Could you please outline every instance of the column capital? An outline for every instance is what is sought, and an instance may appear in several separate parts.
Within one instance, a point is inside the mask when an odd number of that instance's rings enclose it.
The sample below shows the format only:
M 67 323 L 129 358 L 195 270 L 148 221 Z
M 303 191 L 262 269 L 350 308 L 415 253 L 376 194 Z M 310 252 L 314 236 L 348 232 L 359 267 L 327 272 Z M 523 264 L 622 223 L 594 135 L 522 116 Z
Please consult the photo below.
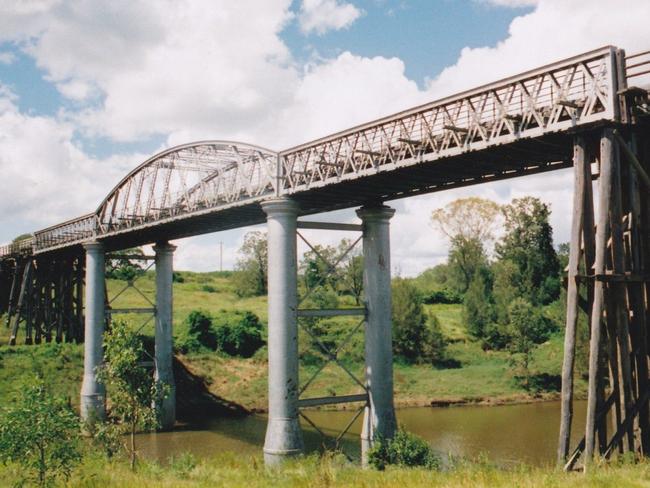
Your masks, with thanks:
M 376 206 L 365 206 L 355 211 L 360 219 L 364 222 L 375 222 L 388 221 L 393 217 L 395 213 L 395 209 L 391 207 L 384 205 L 380 205 Z
M 262 209 L 268 217 L 284 215 L 291 216 L 297 216 L 299 209 L 298 203 L 286 197 L 279 198 L 275 198 L 263 201 L 261 204 Z
M 93 240 L 93 241 L 84 242 L 82 245 L 86 251 L 91 252 L 102 252 L 106 249 L 105 248 L 104 244 L 100 241 Z
M 162 242 L 157 242 L 152 248 L 157 254 L 160 253 L 173 253 L 177 248 L 177 246 L 171 244 L 167 241 L 160 241 Z

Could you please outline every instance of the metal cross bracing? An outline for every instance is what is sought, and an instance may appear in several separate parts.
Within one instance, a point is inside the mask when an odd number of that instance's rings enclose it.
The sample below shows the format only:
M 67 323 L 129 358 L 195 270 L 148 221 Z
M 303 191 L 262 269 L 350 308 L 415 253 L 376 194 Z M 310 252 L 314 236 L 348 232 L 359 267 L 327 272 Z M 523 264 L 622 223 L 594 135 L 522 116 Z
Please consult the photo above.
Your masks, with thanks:
M 134 317 L 132 316 L 144 317 L 135 330 L 139 332 L 153 321 L 156 315 L 156 309 L 155 300 L 149 297 L 145 291 L 137 285 L 138 281 L 142 279 L 155 265 L 155 257 L 141 254 L 110 254 L 106 256 L 107 263 L 113 260 L 124 260 L 124 259 L 149 262 L 146 266 L 139 271 L 133 278 L 124 281 L 114 295 L 110 296 L 108 292 L 108 286 L 105 287 L 106 293 L 106 303 L 105 310 L 107 327 L 111 321 L 117 316 Z M 134 299 L 144 305 L 139 307 L 134 306 Z M 134 292 L 128 297 L 130 291 Z M 126 302 L 124 306 L 119 305 Z
M 625 120 L 627 113 L 618 89 L 627 79 L 644 80 L 648 70 L 648 53 L 628 56 L 621 50 L 608 46 L 409 110 L 278 153 L 252 145 L 220 141 L 198 142 L 171 148 L 149 159 L 130 172 L 107 196 L 95 212 L 34 233 L 31 239 L 0 248 L 0 257 L 28 253 L 40 254 L 81 245 L 84 240 L 100 239 L 110 251 L 154 242 L 162 237 L 171 239 L 260 223 L 266 220 L 258 202 L 270 196 L 290 196 L 300 204 L 301 215 L 345 208 L 417 194 L 571 167 L 572 134 Z M 648 107 L 641 101 L 632 109 L 642 111 Z
M 351 455 L 342 451 L 341 441 L 364 411 L 369 402 L 368 391 L 364 380 L 358 377 L 345 363 L 343 357 L 346 347 L 350 346 L 351 341 L 361 333 L 366 320 L 366 307 L 348 308 L 304 308 L 310 297 L 318 290 L 327 286 L 327 282 L 337 271 L 341 263 L 357 248 L 362 238 L 362 234 L 352 241 L 346 241 L 347 245 L 333 261 L 325 257 L 321 251 L 306 238 L 300 229 L 314 229 L 362 232 L 362 226 L 355 224 L 340 224 L 325 222 L 297 221 L 297 235 L 301 240 L 325 266 L 325 273 L 320 275 L 318 281 L 308 288 L 298 300 L 297 316 L 299 329 L 306 333 L 308 347 L 315 349 L 319 354 L 321 363 L 309 373 L 308 379 L 299 386 L 298 400 L 299 414 L 321 437 L 323 448 L 340 450 L 351 460 Z M 340 432 L 329 435 L 308 415 L 305 409 L 352 403 L 358 404 L 349 419 Z M 311 397 L 305 395 L 330 364 L 334 364 L 344 372 L 358 392 L 351 394 L 339 394 L 330 389 L 331 396 Z M 337 343 L 324 340 L 318 331 L 321 320 L 335 317 L 351 317 L 353 321 L 345 321 L 348 329 Z M 302 351 L 303 355 L 308 351 Z

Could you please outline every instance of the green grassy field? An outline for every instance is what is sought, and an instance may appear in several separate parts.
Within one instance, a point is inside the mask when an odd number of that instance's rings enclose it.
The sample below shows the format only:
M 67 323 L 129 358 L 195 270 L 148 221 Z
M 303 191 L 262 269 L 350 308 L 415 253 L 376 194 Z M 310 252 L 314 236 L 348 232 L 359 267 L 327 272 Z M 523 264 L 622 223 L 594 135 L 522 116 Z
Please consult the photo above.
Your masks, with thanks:
M 288 462 L 280 469 L 265 469 L 261 457 L 247 457 L 232 453 L 225 453 L 214 458 L 198 461 L 188 458 L 180 458 L 167 465 L 145 462 L 140 463 L 134 473 L 130 471 L 126 462 L 121 460 L 107 461 L 98 457 L 89 457 L 74 471 L 70 480 L 63 486 L 88 487 L 213 487 L 307 487 L 311 488 L 330 487 L 459 487 L 463 488 L 500 487 L 565 487 L 578 488 L 587 487 L 618 488 L 650 486 L 650 467 L 648 463 L 601 466 L 594 467 L 588 474 L 578 473 L 565 473 L 554 470 L 521 466 L 510 470 L 500 469 L 481 462 L 463 461 L 442 472 L 408 468 L 389 468 L 385 471 L 364 470 L 336 456 L 308 457 Z M 0 485 L 5 486 L 15 486 L 20 474 L 16 466 L 0 466 Z
M 433 402 L 445 403 L 526 401 L 540 396 L 525 391 L 514 379 L 508 353 L 503 351 L 483 351 L 478 343 L 468 338 L 461 316 L 461 305 L 427 305 L 426 310 L 438 316 L 444 335 L 449 339 L 448 354 L 458 367 L 438 368 L 425 364 L 419 365 L 395 364 L 395 398 L 398 405 L 427 405 Z M 37 346 L 0 346 L 0 400 L 8 400 L 20 389 L 35 371 L 41 371 L 47 381 L 76 404 L 83 366 L 83 346 L 70 344 Z M 265 354 L 263 350 L 250 359 L 228 357 L 215 353 L 196 353 L 180 357 L 190 372 L 203 377 L 213 394 L 251 409 L 263 410 L 267 403 L 267 376 Z M 192 310 L 201 309 L 213 314 L 226 310 L 248 310 L 258 315 L 264 324 L 267 319 L 266 297 L 240 298 L 234 292 L 227 273 L 198 273 L 182 272 L 183 282 L 174 282 L 174 322 L 176 331 L 183 327 L 183 321 Z M 359 388 L 342 369 L 330 363 L 305 394 L 309 396 L 355 393 Z M 531 368 L 533 372 L 557 377 L 561 369 L 562 339 L 558 334 L 535 351 Z M 113 308 L 148 307 L 147 300 L 132 288 L 127 288 L 118 298 L 112 299 L 126 286 L 124 281 L 108 280 L 108 292 Z M 150 301 L 154 299 L 154 276 L 148 273 L 136 281 L 136 286 Z M 359 377 L 363 377 L 363 365 L 357 360 L 346 362 L 349 369 Z M 141 328 L 146 316 L 133 314 L 125 317 L 135 328 Z M 316 369 L 317 365 L 302 365 L 301 378 L 304 382 Z M 144 334 L 153 335 L 153 325 L 150 320 L 141 330 Z M 8 334 L 3 325 L 0 340 L 6 345 Z M 581 379 L 577 384 L 578 395 L 585 389 Z

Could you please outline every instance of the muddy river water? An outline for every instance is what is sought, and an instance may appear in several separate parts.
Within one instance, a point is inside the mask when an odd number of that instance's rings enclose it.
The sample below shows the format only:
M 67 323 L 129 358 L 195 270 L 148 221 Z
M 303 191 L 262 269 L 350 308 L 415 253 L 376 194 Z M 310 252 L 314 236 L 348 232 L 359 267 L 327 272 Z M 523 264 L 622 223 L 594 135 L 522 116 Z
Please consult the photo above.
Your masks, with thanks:
M 474 457 L 482 455 L 499 464 L 525 463 L 539 465 L 549 465 L 554 462 L 559 424 L 559 402 L 541 402 L 527 404 L 498 406 L 469 406 L 442 408 L 423 407 L 398 409 L 397 415 L 400 425 L 426 439 L 437 451 L 458 456 Z M 234 451 L 243 455 L 260 453 L 263 445 L 266 422 L 265 416 L 256 414 L 241 418 L 197 419 L 196 423 L 179 428 L 172 432 L 139 435 L 139 449 L 143 456 L 163 461 L 188 451 L 200 458 L 210 457 L 221 451 Z M 307 413 L 316 425 L 327 434 L 335 436 L 349 421 L 354 412 L 348 411 L 312 411 Z M 343 449 L 352 455 L 358 456 L 361 421 L 357 420 L 343 440 Z M 321 437 L 311 426 L 303 423 L 307 451 L 317 449 L 322 442 Z M 584 424 L 586 402 L 576 402 L 573 425 L 580 427 Z M 583 428 L 574 428 L 572 445 L 583 435 Z

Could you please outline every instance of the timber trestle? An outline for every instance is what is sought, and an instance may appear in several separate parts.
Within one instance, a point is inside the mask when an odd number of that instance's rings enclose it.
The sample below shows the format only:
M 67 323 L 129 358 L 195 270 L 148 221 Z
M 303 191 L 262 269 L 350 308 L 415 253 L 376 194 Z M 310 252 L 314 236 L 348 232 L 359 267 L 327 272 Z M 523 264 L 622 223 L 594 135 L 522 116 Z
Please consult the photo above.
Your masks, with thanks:
M 3 291 L 0 305 L 5 313 L 5 327 L 10 329 L 10 344 L 15 345 L 19 340 L 19 332 L 22 326 L 24 333 L 24 344 L 48 342 L 83 342 L 83 282 L 84 254 L 66 254 L 55 256 L 18 256 L 13 259 L 2 261 L 0 275 Z
M 650 428 L 648 360 L 650 312 L 650 118 L 647 109 L 650 99 L 646 90 L 627 87 L 627 77 L 620 77 L 619 91 L 621 95 L 621 124 L 594 133 L 577 135 L 574 142 L 574 202 L 567 284 L 567 313 L 562 381 L 562 407 L 558 459 L 566 471 L 573 469 L 580 462 L 586 470 L 595 456 L 608 458 L 617 453 L 632 453 L 638 456 L 650 454 Z M 583 438 L 574 449 L 570 449 L 573 409 L 573 385 L 577 326 L 580 319 L 589 326 L 589 371 L 587 415 Z M 592 190 L 592 180 L 596 180 L 596 201 Z

